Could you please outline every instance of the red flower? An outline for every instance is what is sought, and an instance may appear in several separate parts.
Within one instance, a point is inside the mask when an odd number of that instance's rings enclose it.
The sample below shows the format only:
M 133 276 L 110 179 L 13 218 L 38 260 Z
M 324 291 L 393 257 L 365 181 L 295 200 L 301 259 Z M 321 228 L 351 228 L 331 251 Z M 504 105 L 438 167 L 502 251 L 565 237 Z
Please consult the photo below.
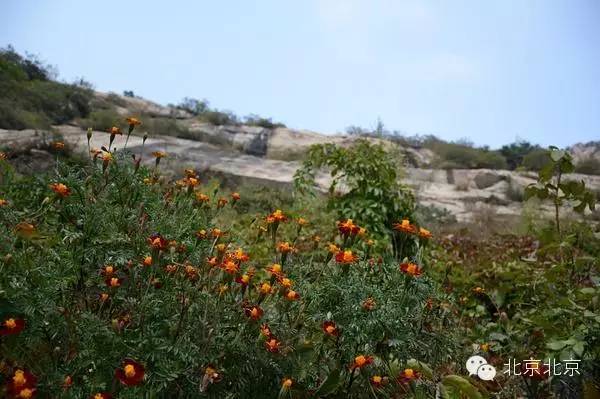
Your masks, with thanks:
M 334 337 L 338 337 L 340 333 L 340 332 L 334 321 L 325 321 L 322 326 L 322 328 L 325 333 L 326 334 Z
M 362 368 L 371 364 L 374 360 L 372 356 L 359 355 L 355 357 L 353 362 L 351 366 L 351 369 Z
M 123 384 L 127 386 L 133 386 L 141 384 L 145 374 L 145 369 L 143 365 L 131 359 L 125 359 L 122 364 L 122 368 L 116 369 L 115 374 L 116 378 Z
M 402 263 L 400 266 L 400 269 L 402 272 L 410 275 L 416 277 L 420 276 L 422 274 L 422 270 L 419 266 L 414 263 L 410 262 L 406 263 Z
M 360 229 L 359 225 L 354 224 L 352 219 L 347 219 L 346 221 L 342 222 L 343 221 L 338 221 L 337 223 L 338 229 L 342 235 L 347 236 L 359 234 L 358 233 Z
M 106 392 L 100 392 L 98 393 L 97 393 L 92 396 L 90 396 L 90 399 L 111 399 L 113 398 L 112 395 Z
M 147 240 L 149 245 L 150 244 L 152 248 L 160 250 L 164 250 L 168 247 L 169 243 L 168 240 L 163 237 L 160 234 L 156 233 L 150 236 Z
M 12 335 L 20 333 L 24 329 L 25 325 L 24 319 L 18 317 L 14 318 L 10 317 L 3 321 L 0 325 L 0 336 Z
M 9 398 L 21 398 L 26 399 L 34 397 L 36 393 L 37 378 L 27 370 L 17 369 L 14 373 L 12 377 L 8 381 L 6 389 Z
M 285 215 L 282 211 L 278 209 L 266 217 L 266 221 L 269 225 L 270 224 L 278 223 L 287 221 L 287 217 Z
M 269 352 L 274 353 L 278 353 L 280 348 L 281 342 L 278 340 L 273 336 L 272 336 L 266 341 L 265 342 L 265 347 Z
M 240 200 L 241 198 L 240 194 L 236 192 L 235 192 L 231 194 L 232 201 L 235 202 Z
M 264 337 L 269 338 L 273 337 L 273 334 L 268 324 L 265 323 L 260 326 L 260 332 Z
M 244 252 L 242 248 L 238 248 L 233 254 L 233 256 L 237 261 L 242 262 L 248 261 L 250 259 L 248 254 Z
M 253 306 L 249 305 L 244 307 L 244 312 L 246 316 L 253 320 L 259 320 L 262 316 L 264 312 L 259 306 Z
M 123 280 L 121 278 L 115 277 L 107 277 L 105 280 L 105 282 L 107 286 L 115 288 L 120 286 L 121 285 Z
M 300 297 L 299 293 L 293 290 L 288 290 L 284 295 L 287 300 L 294 301 L 299 299 Z
M 244 274 L 241 276 L 236 277 L 235 281 L 245 287 L 246 286 L 249 284 L 251 278 L 248 274 Z
M 416 234 L 417 232 L 417 227 L 409 222 L 411 221 L 407 219 L 403 219 L 402 222 L 393 224 L 393 229 L 399 231 L 409 234 Z
M 344 264 L 350 264 L 355 262 L 358 260 L 358 256 L 355 254 L 350 250 L 345 250 L 337 253 L 335 257 L 336 261 L 336 262 Z
M 407 368 L 402 371 L 397 378 L 398 383 L 403 384 L 405 384 L 413 380 L 420 378 L 420 373 L 410 368 Z
M 382 386 L 387 384 L 388 382 L 388 377 L 377 375 L 375 375 L 370 378 L 370 380 L 371 384 L 376 388 L 382 387 Z
M 50 188 L 57 194 L 63 198 L 69 196 L 71 193 L 71 191 L 65 184 L 61 183 L 52 183 L 51 185 L 50 183 Z

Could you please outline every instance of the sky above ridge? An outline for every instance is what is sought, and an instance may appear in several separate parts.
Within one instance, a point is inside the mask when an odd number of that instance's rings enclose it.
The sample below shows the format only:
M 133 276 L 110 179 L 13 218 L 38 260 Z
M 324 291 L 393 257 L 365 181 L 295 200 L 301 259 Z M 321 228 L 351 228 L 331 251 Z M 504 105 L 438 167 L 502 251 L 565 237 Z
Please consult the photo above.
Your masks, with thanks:
M 13 45 L 17 51 L 34 53 L 58 68 L 60 78 L 68 82 L 82 76 L 100 90 L 122 93 L 125 89 L 162 104 L 177 103 L 185 96 L 209 100 L 211 106 L 232 111 L 242 116 L 252 113 L 270 117 L 291 127 L 329 133 L 340 132 L 352 124 L 372 129 L 379 117 L 388 129 L 409 134 L 434 134 L 447 140 L 469 139 L 474 143 L 495 148 L 519 138 L 545 145 L 566 145 L 600 139 L 600 0 L 492 0 L 488 1 L 318 0 L 129 1 L 5 0 L 0 3 L 0 46 Z

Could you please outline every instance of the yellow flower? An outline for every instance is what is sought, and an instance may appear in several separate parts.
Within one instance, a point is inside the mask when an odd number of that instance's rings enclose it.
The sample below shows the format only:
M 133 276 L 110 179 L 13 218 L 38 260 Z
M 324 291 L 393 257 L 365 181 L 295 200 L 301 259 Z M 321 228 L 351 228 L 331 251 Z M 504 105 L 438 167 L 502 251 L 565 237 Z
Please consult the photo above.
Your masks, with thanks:
M 166 157 L 168 155 L 165 152 L 161 151 L 155 151 L 151 153 L 154 157 L 158 159 Z

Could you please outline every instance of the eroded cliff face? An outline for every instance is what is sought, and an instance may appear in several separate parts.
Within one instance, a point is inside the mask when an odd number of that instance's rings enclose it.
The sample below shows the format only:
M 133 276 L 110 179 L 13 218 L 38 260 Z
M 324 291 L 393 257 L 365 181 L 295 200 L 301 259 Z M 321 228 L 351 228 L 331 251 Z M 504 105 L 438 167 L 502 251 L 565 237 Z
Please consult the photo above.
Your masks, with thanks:
M 208 175 L 217 176 L 231 184 L 258 184 L 281 187 L 291 187 L 294 174 L 308 148 L 313 144 L 332 143 L 343 146 L 352 144 L 358 137 L 345 135 L 325 135 L 310 131 L 285 128 L 268 129 L 263 127 L 239 125 L 233 126 L 218 126 L 200 122 L 189 113 L 176 108 L 163 106 L 143 99 L 111 95 L 118 98 L 117 112 L 124 117 L 132 115 L 144 115 L 154 118 L 171 118 L 186 129 L 186 139 L 152 132 L 144 147 L 144 162 L 153 163 L 151 152 L 159 150 L 167 152 L 169 156 L 160 163 L 167 173 L 180 174 L 184 168 L 194 168 Z M 518 216 L 523 210 L 522 194 L 524 187 L 535 181 L 535 174 L 530 172 L 464 169 L 446 170 L 428 168 L 435 156 L 429 149 L 403 148 L 406 159 L 411 158 L 412 164 L 407 166 L 404 181 L 414 189 L 418 199 L 422 204 L 446 209 L 460 220 L 470 220 L 482 211 L 499 216 Z M 10 149 L 13 153 L 15 163 L 21 172 L 34 174 L 36 170 L 52 167 L 52 157 L 42 148 L 56 133 L 77 152 L 87 156 L 87 142 L 85 128 L 74 123 L 70 125 L 55 126 L 51 131 L 24 130 L 18 131 L 0 130 L 0 147 Z M 571 148 L 574 158 L 581 159 L 592 156 L 600 156 L 598 148 L 592 146 L 576 145 Z M 143 124 L 130 139 L 128 147 L 137 154 L 142 151 Z M 98 148 L 108 145 L 108 133 L 94 130 L 90 147 Z M 590 188 L 600 192 L 600 176 L 574 175 L 570 179 L 583 179 Z M 327 188 L 331 179 L 326 172 L 317 176 L 317 182 L 322 189 Z M 119 135 L 112 146 L 123 148 L 125 137 Z M 538 209 L 543 212 L 551 210 L 545 205 L 537 204 Z M 388 146 L 394 145 L 385 140 L 371 139 Z M 106 101 L 107 94 L 97 93 L 98 98 Z

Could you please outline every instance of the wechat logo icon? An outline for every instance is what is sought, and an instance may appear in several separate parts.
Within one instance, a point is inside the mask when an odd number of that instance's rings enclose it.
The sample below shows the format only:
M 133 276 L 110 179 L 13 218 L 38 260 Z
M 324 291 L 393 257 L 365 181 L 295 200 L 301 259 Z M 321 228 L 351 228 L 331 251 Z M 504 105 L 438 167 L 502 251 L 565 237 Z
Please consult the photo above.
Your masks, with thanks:
M 481 356 L 472 356 L 467 360 L 466 364 L 466 368 L 468 371 L 470 376 L 477 375 L 480 379 L 485 381 L 489 381 L 493 380 L 496 374 L 496 370 L 494 366 L 488 364 L 486 359 Z

